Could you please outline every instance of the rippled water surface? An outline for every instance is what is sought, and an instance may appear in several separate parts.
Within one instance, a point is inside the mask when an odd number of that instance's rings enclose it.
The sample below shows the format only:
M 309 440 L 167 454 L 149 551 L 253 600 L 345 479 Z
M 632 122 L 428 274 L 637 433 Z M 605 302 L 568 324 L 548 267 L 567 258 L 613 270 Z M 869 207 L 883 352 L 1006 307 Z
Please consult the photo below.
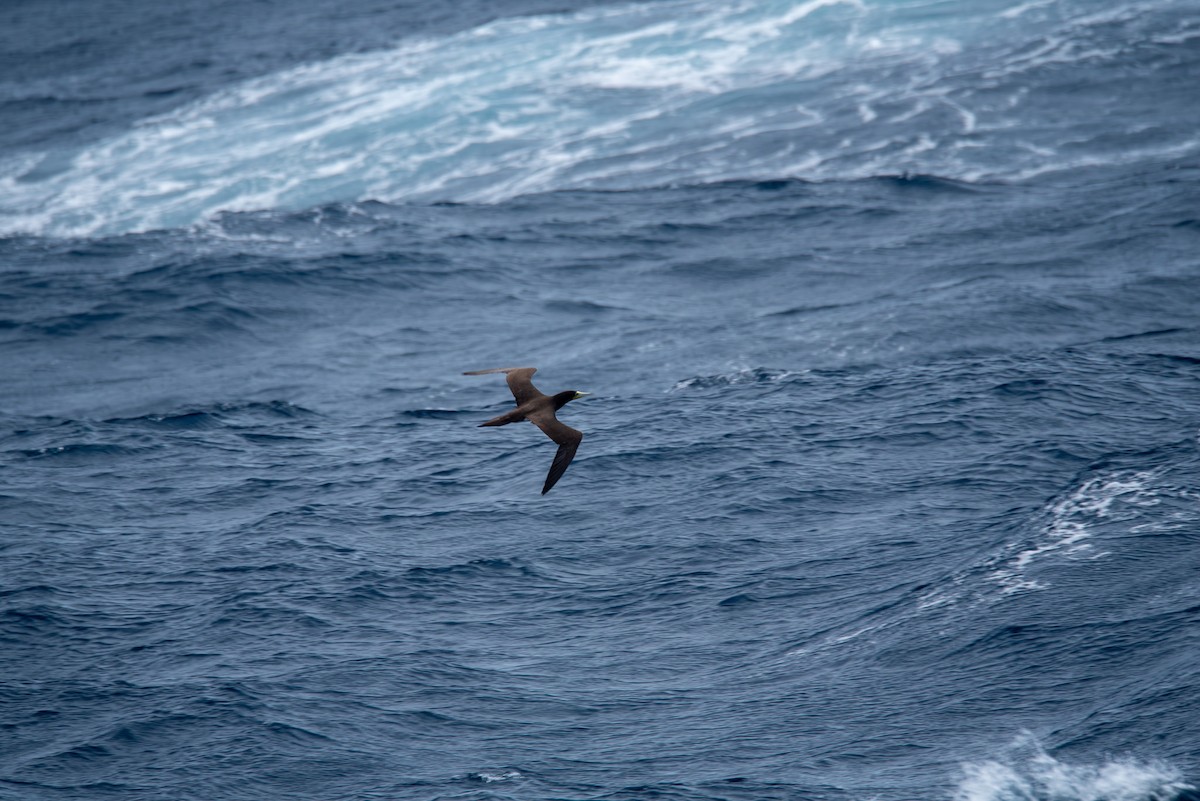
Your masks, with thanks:
M 470 3 L 451 10 L 367 2 L 258 6 L 196 0 L 169 7 L 141 3 L 10 6 L 0 16 L 0 218 L 0 659 L 0 799 L 438 799 L 1140 801 L 1199 799 L 1200 435 L 1200 21 L 1186 2 L 824 2 Z M 591 391 L 559 414 L 586 435 L 572 467 L 549 495 L 539 493 L 555 447 L 534 426 L 477 427 L 513 402 L 500 376 L 462 377 L 463 370 L 534 364 L 540 389 Z

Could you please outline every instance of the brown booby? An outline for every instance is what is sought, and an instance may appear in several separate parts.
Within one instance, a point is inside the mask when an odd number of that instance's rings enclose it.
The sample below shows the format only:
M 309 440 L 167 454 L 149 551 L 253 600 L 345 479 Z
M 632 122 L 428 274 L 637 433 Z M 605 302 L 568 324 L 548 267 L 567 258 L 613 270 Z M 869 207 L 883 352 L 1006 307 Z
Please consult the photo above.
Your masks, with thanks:
M 561 477 L 573 459 L 583 437 L 583 433 L 566 425 L 557 419 L 556 412 L 567 403 L 591 393 L 568 390 L 551 396 L 540 392 L 533 384 L 531 378 L 538 368 L 530 367 L 498 368 L 467 372 L 463 375 L 479 375 L 497 373 L 504 373 L 517 405 L 514 410 L 482 423 L 479 426 L 501 426 L 526 420 L 537 426 L 559 446 L 545 481 L 542 494 L 548 492 Z

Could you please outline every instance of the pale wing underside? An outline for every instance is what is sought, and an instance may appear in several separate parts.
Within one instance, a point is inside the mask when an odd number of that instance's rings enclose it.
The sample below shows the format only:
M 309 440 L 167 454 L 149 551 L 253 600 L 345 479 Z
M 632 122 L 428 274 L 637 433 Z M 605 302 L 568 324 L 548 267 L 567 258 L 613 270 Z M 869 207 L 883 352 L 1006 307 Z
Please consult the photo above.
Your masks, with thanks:
M 532 376 L 538 369 L 534 367 L 517 367 L 513 368 L 496 368 L 484 370 L 465 372 L 464 375 L 479 375 L 497 373 L 502 373 L 506 374 L 508 386 L 513 394 L 518 406 L 528 401 L 544 395 L 532 383 Z
M 546 478 L 542 494 L 548 492 L 562 476 L 573 459 L 583 438 L 582 432 L 565 425 L 550 413 L 540 413 L 528 417 L 529 421 L 535 424 L 551 439 L 559 445 L 558 449 Z

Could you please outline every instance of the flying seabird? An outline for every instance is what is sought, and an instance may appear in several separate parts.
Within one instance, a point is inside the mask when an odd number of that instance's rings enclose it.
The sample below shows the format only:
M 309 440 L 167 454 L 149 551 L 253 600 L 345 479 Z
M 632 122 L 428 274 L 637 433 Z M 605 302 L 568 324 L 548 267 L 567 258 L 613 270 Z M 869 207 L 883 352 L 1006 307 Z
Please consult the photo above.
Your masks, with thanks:
M 572 460 L 583 438 L 583 433 L 566 425 L 556 419 L 556 412 L 567 403 L 590 393 L 567 390 L 549 397 L 535 388 L 531 379 L 537 368 L 531 367 L 499 368 L 467 372 L 463 375 L 479 375 L 497 373 L 506 373 L 508 385 L 514 396 L 517 406 L 511 411 L 480 424 L 480 426 L 501 426 L 526 420 L 537 426 L 559 446 L 545 481 L 542 494 L 548 492 L 561 477 Z

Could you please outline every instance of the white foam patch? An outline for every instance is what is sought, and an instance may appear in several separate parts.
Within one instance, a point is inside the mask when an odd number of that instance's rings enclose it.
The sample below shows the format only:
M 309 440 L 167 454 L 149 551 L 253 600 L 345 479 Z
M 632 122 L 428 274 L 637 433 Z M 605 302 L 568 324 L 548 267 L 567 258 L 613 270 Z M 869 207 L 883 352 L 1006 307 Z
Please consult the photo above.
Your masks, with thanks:
M 1139 471 L 1120 471 L 1094 476 L 1050 502 L 1022 528 L 1034 534 L 1008 543 L 979 561 L 956 572 L 920 596 L 915 607 L 919 613 L 966 604 L 970 606 L 989 605 L 1023 593 L 1049 589 L 1051 579 L 1037 569 L 1070 563 L 1085 568 L 1088 563 L 1120 557 L 1128 540 L 1160 534 L 1195 530 L 1200 523 L 1200 493 L 1188 477 L 1175 474 L 1193 469 L 1188 463 Z
M 1151 470 L 1098 476 L 1089 479 L 1069 493 L 1048 505 L 1038 536 L 1034 541 L 1014 544 L 989 576 L 989 580 L 999 585 L 1005 594 L 1041 589 L 1044 585 L 1027 577 L 1027 570 L 1036 563 L 1050 558 L 1083 559 L 1102 558 L 1110 554 L 1097 548 L 1091 541 L 1096 527 L 1107 522 L 1133 521 L 1139 518 L 1145 508 L 1160 505 L 1162 489 L 1155 487 L 1156 473 Z
M 740 0 L 664 0 L 563 14 L 505 19 L 447 37 L 404 42 L 392 50 L 344 56 L 251 80 L 75 152 L 44 152 L 45 170 L 27 158 L 0 163 L 0 233 L 85 236 L 197 225 L 223 211 L 290 210 L 371 199 L 392 202 L 498 202 L 521 194 L 568 189 L 620 189 L 744 179 L 844 180 L 879 174 L 926 173 L 967 180 L 1020 177 L 1086 165 L 1089 154 L 1062 164 L 1051 157 L 1080 138 L 1076 127 L 1093 125 L 1091 117 L 1037 128 L 1035 141 L 1013 143 L 1014 131 L 1024 129 L 1025 72 L 1041 65 L 1109 58 L 1112 53 L 1079 46 L 1080 30 L 1109 23 L 1104 15 L 1060 21 L 1049 34 L 1038 2 L 985 0 L 933 15 L 922 0 Z M 1200 140 L 1167 138 L 1129 158 L 1175 158 L 1200 150 Z M 973 95 L 982 73 L 987 97 Z M 1124 158 L 1129 149 L 1095 159 Z M 997 100 L 996 84 L 1012 89 Z
M 1056 0 L 1035 0 L 1035 2 L 1027 2 L 1001 12 L 1000 17 L 1006 19 L 1013 19 L 1021 16 L 1031 11 L 1044 8 L 1053 5 Z
M 808 371 L 773 370 L 762 368 L 741 367 L 732 372 L 714 375 L 692 377 L 677 382 L 666 392 L 677 392 L 695 388 L 706 388 L 716 386 L 733 386 L 747 384 L 777 383 L 785 381 L 791 378 L 806 375 Z
M 1012 748 L 1013 753 L 1000 760 L 966 764 L 961 767 L 963 775 L 953 796 L 956 801 L 1170 801 L 1184 791 L 1196 789 L 1184 781 L 1179 771 L 1164 762 L 1119 758 L 1096 764 L 1073 764 L 1060 761 L 1048 755 L 1031 735 L 1024 735 Z
M 522 777 L 521 772 L 514 770 L 509 770 L 505 771 L 481 771 L 470 776 L 486 783 L 494 783 L 514 780 Z

